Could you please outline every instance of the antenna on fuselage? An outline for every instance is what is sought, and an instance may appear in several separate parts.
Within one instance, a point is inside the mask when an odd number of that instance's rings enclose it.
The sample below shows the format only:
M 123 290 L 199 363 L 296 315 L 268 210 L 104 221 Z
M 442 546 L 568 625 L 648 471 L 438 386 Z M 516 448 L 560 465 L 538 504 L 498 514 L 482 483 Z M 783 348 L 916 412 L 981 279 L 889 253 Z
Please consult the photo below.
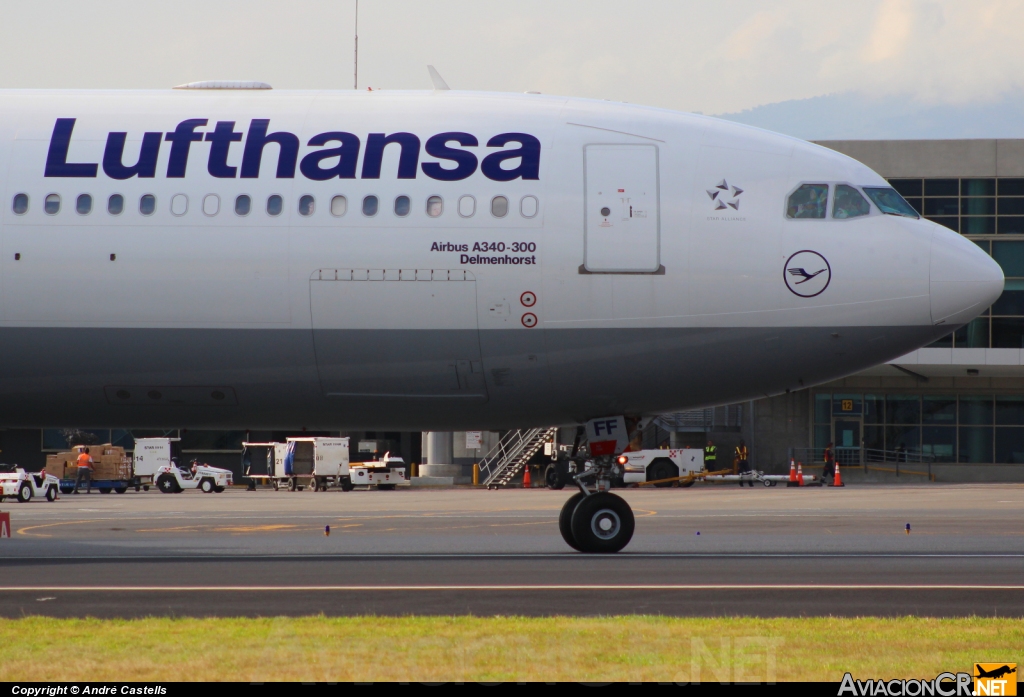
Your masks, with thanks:
M 355 0 L 355 17 L 354 40 L 354 89 L 358 90 L 358 4 L 358 0 Z

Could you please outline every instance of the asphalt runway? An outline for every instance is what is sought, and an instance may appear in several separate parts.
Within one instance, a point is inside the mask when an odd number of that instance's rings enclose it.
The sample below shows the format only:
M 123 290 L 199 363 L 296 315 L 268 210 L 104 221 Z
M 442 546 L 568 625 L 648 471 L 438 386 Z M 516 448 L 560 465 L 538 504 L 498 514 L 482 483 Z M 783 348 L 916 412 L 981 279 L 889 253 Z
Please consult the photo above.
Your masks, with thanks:
M 57 502 L 0 503 L 12 517 L 13 538 L 0 540 L 0 617 L 35 615 L 116 617 L 405 614 L 597 615 L 643 613 L 689 616 L 968 615 L 1024 617 L 1024 485 L 954 485 L 935 484 L 801 489 L 710 486 L 675 489 L 621 491 L 638 516 L 632 543 L 618 555 L 583 555 L 570 550 L 557 532 L 557 515 L 570 490 L 437 490 L 289 492 L 231 490 L 221 494 L 140 492 L 62 496 Z

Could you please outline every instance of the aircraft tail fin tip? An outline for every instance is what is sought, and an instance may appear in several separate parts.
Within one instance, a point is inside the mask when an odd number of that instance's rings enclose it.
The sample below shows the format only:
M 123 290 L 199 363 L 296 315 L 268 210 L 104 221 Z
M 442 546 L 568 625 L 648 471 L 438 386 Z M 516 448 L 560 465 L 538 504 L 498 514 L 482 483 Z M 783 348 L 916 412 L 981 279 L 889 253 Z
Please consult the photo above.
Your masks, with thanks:
M 427 68 L 435 90 L 450 90 L 450 88 L 433 65 L 428 65 Z

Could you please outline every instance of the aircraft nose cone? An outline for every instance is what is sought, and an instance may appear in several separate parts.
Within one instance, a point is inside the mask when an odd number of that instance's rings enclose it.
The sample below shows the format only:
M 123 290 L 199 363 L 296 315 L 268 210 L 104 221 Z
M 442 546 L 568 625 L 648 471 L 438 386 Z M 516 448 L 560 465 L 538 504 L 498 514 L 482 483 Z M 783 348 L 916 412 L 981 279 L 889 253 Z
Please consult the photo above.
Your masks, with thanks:
M 975 244 L 958 234 L 944 228 L 933 231 L 930 264 L 930 300 L 932 321 L 936 324 L 962 325 L 977 316 L 998 299 L 1003 292 L 1004 278 L 1001 267 Z

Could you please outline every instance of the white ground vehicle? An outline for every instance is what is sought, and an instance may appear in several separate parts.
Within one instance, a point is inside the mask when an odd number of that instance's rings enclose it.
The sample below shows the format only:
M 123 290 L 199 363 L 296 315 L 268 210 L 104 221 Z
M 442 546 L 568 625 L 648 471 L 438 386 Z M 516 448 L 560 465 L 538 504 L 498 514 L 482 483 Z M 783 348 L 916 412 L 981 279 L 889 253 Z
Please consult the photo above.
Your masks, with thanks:
M 624 453 L 618 457 L 618 462 L 625 472 L 624 479 L 625 483 L 652 482 L 699 473 L 703 470 L 703 449 L 669 449 L 667 450 L 647 450 Z M 788 475 L 767 475 L 760 471 L 752 470 L 746 473 L 712 475 L 699 477 L 700 481 L 711 483 L 737 483 L 741 486 L 759 483 L 766 487 L 774 486 L 787 481 Z M 820 478 L 805 474 L 805 481 L 808 485 L 820 484 Z M 697 479 L 679 481 L 679 486 L 688 487 L 693 485 Z M 676 482 L 669 481 L 652 485 L 658 487 L 672 487 Z
M 644 450 L 632 452 L 626 452 L 619 456 L 619 463 L 624 469 L 624 480 L 626 484 L 666 479 L 699 472 L 703 469 L 703 449 L 668 449 L 666 450 Z M 661 487 L 672 486 L 673 481 L 655 485 Z M 682 485 L 689 486 L 694 482 L 690 481 Z
M 172 458 L 171 443 L 181 439 L 163 438 L 137 438 L 135 442 L 133 457 L 133 474 L 136 491 L 140 486 L 147 491 L 151 485 L 155 484 L 158 470 L 162 467 L 172 465 Z
M 55 476 L 43 473 L 39 474 L 26 472 L 22 467 L 8 465 L 0 465 L 0 502 L 9 497 L 16 497 L 19 502 L 27 502 L 34 497 L 45 497 L 47 501 L 54 501 L 57 497 L 59 485 L 59 479 Z
M 381 490 L 390 490 L 400 486 L 411 486 L 404 460 L 399 457 L 393 457 L 387 452 L 381 460 L 351 464 L 349 469 L 352 485 L 357 486 L 361 485 L 374 486 Z
M 309 437 L 287 438 L 285 443 L 265 443 L 243 442 L 243 471 L 250 480 L 273 484 L 275 489 L 285 485 L 292 492 L 307 485 L 311 491 L 325 491 L 331 486 L 338 486 L 347 492 L 354 487 L 349 470 L 349 438 Z
M 275 489 L 286 486 L 291 492 L 306 487 L 311 491 L 325 491 L 332 486 L 340 487 L 344 491 L 350 491 L 356 486 L 375 486 L 379 489 L 392 489 L 410 484 L 405 463 L 401 458 L 387 454 L 379 460 L 350 464 L 349 438 L 297 437 L 287 439 L 286 443 L 243 442 L 243 473 L 252 482 L 271 483 Z
M 162 493 L 180 493 L 186 489 L 199 489 L 205 493 L 222 493 L 227 486 L 232 485 L 232 474 L 230 470 L 210 466 L 193 461 L 192 466 L 184 470 L 171 463 L 159 466 L 156 472 L 156 484 Z

